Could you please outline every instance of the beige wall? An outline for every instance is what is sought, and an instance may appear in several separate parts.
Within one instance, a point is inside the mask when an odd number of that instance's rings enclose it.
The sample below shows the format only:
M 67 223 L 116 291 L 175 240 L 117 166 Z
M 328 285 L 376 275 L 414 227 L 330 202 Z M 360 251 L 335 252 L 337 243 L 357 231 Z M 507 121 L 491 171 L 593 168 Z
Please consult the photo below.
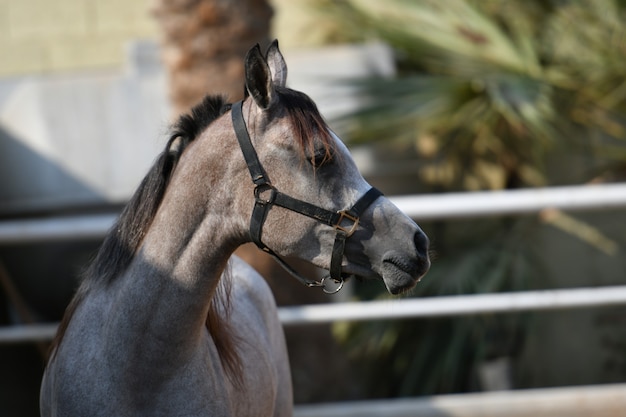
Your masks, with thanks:
M 124 60 L 124 44 L 130 39 L 156 36 L 156 24 L 147 11 L 151 0 L 0 0 L 0 76 L 93 68 L 103 68 L 121 65 Z
M 325 18 L 318 5 L 320 3 L 315 0 L 272 0 L 275 10 L 273 25 L 274 36 L 279 39 L 281 48 L 285 50 L 306 47 L 318 46 L 324 43 L 329 32 L 333 30 L 333 26 L 329 19 Z
M 149 11 L 153 0 L 0 0 L 0 77 L 5 76 L 84 69 L 119 67 L 125 61 L 124 46 L 128 40 L 140 38 L 157 38 L 158 28 Z M 288 49 L 319 44 L 324 30 L 324 21 L 320 22 L 310 6 L 315 0 L 272 0 L 275 10 L 273 24 L 275 36 L 279 38 L 282 49 Z

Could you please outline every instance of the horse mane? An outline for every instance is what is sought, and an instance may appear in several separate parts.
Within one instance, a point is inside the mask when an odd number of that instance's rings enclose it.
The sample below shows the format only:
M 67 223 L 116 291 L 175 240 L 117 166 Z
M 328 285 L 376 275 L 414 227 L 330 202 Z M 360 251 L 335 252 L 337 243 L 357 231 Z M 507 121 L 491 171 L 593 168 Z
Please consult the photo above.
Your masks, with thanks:
M 165 148 L 142 181 L 115 223 L 106 236 L 94 259 L 82 275 L 83 279 L 81 284 L 66 310 L 50 348 L 52 357 L 62 341 L 71 319 L 79 305 L 93 289 L 108 285 L 126 269 L 131 262 L 145 235 L 152 223 L 180 157 L 190 143 L 195 139 L 214 121 L 230 109 L 231 105 L 221 96 L 206 96 L 203 101 L 191 109 L 190 114 L 183 114 L 174 126 Z M 312 138 L 319 138 L 326 151 L 327 156 L 331 156 L 333 141 L 325 121 L 312 100 L 304 94 L 291 89 L 279 87 L 277 92 L 286 111 L 287 117 L 294 130 L 294 136 L 304 157 L 306 151 L 314 151 L 315 144 Z M 213 339 L 228 377 L 237 385 L 241 386 L 241 363 L 235 348 L 236 342 L 234 334 L 229 327 L 227 321 L 221 319 L 219 311 L 225 312 L 229 310 L 230 288 L 227 267 L 226 275 L 212 300 L 206 322 L 206 326 Z
M 191 109 L 191 113 L 182 115 L 174 126 L 165 148 L 142 181 L 115 223 L 106 236 L 95 257 L 82 275 L 82 283 L 67 308 L 51 346 L 52 355 L 62 341 L 70 321 L 77 308 L 93 288 L 107 285 L 124 271 L 132 260 L 153 220 L 180 157 L 190 143 L 216 119 L 231 108 L 222 96 L 206 96 L 203 101 Z M 236 366 L 232 357 L 232 343 L 227 336 L 228 332 L 218 326 L 219 320 L 207 319 L 207 327 L 216 340 L 216 344 L 224 360 L 226 367 L 230 369 Z M 227 288 L 216 293 L 217 302 L 212 302 L 209 315 L 216 316 L 217 303 L 225 303 L 229 292 Z

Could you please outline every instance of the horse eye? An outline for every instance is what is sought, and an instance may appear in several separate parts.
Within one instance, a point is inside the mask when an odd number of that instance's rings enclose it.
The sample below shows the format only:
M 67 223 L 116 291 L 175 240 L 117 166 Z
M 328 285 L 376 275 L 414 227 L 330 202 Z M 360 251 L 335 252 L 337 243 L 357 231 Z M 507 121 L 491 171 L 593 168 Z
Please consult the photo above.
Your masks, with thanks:
M 332 160 L 332 153 L 327 149 L 322 149 L 316 151 L 310 160 L 311 164 L 315 167 L 319 167 L 327 163 Z

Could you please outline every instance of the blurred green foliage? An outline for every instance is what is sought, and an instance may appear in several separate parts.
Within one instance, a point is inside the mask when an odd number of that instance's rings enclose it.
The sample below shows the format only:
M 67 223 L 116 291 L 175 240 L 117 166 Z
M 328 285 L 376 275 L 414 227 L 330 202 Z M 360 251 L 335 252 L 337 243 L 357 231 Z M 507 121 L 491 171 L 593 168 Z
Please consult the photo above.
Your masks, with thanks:
M 339 121 L 350 127 L 349 143 L 379 143 L 414 148 L 420 189 L 432 192 L 513 188 L 604 181 L 623 180 L 626 167 L 626 11 L 623 1 L 534 0 L 516 1 L 482 0 L 319 0 L 317 6 L 336 23 L 328 42 L 383 41 L 394 50 L 398 72 L 396 77 L 349 81 L 360 90 L 363 108 Z M 369 381 L 366 396 L 420 395 L 482 389 L 476 371 L 486 359 L 515 356 L 523 344 L 529 315 L 487 315 L 463 318 L 335 325 L 336 336 L 347 346 Z M 495 218 L 472 221 L 436 222 L 423 225 L 435 244 L 436 256 L 431 270 L 412 295 L 419 296 L 479 293 L 551 287 L 553 283 L 543 272 L 544 254 L 536 252 L 535 231 L 546 224 L 539 215 L 516 218 Z M 384 298 L 382 289 L 374 294 L 360 294 L 361 298 Z M 554 225 L 576 223 L 568 217 L 565 222 L 553 221 Z M 601 239 L 602 233 L 587 225 Z
M 577 182 L 623 173 L 626 159 L 626 33 L 625 29 L 626 13 L 619 3 L 612 1 L 571 1 L 421 0 L 417 1 L 391 0 L 382 2 L 373 0 L 329 1 L 322 2 L 327 13 L 339 22 L 330 38 L 335 41 L 382 40 L 394 49 L 399 72 L 398 77 L 356 81 L 368 106 L 351 118 L 359 120 L 350 136 L 353 141 L 391 140 L 412 143 L 421 156 L 421 181 L 444 190 L 461 189 L 493 189 L 554 184 L 545 167 L 550 154 L 566 149 L 588 159 L 589 169 Z

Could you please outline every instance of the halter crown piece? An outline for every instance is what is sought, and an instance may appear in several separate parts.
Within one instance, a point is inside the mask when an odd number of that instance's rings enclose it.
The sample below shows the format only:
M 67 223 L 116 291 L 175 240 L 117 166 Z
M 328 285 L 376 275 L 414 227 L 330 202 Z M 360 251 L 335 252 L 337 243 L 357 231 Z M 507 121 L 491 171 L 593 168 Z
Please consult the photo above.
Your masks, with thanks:
M 280 192 L 269 181 L 251 141 L 242 112 L 243 101 L 232 104 L 232 120 L 237 138 L 253 182 L 256 186 L 254 190 L 255 203 L 250 222 L 250 235 L 252 240 L 260 249 L 273 256 L 282 267 L 291 275 L 309 287 L 321 287 L 326 293 L 337 293 L 343 286 L 345 276 L 342 272 L 341 267 L 345 246 L 346 239 L 356 231 L 359 221 L 359 217 L 382 193 L 374 187 L 370 188 L 351 208 L 334 212 L 294 198 Z M 329 271 L 330 275 L 319 280 L 311 280 L 303 277 L 291 267 L 261 240 L 263 224 L 272 205 L 279 206 L 314 219 L 334 228 L 336 232 Z M 329 288 L 328 281 L 329 277 L 336 284 L 333 288 Z M 347 221 L 351 222 L 351 226 L 341 226 Z

